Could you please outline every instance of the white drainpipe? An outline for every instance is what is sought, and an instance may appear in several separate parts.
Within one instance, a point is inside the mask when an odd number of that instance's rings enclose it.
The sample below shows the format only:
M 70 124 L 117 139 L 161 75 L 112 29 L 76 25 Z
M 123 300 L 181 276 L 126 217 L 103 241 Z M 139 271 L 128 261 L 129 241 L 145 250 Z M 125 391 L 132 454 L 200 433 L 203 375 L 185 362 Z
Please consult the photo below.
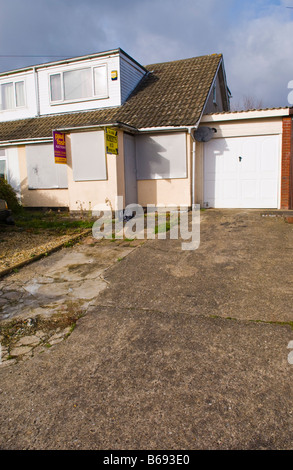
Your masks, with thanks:
M 34 77 L 35 90 L 36 106 L 36 111 L 37 109 L 36 115 L 38 116 L 40 115 L 40 111 L 39 94 L 39 88 L 38 77 L 36 67 L 33 67 Z
M 195 208 L 196 203 L 195 198 L 195 185 L 196 173 L 195 169 L 196 157 L 196 142 L 194 136 L 194 131 L 198 128 L 196 127 L 190 127 L 189 126 L 188 131 L 192 139 L 192 168 L 191 173 L 192 175 L 191 180 L 192 200 L 192 208 Z

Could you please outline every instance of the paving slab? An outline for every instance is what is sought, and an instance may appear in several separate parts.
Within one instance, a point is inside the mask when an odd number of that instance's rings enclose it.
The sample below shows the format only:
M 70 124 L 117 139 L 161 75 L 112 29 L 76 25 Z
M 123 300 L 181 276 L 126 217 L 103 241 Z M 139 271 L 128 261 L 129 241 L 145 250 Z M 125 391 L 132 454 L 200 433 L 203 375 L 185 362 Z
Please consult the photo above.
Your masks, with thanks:
M 107 240 L 96 241 L 93 237 L 89 237 L 74 247 L 64 248 L 58 252 L 21 269 L 20 271 L 5 278 L 0 281 L 0 294 L 1 298 L 0 309 L 0 320 L 10 320 L 17 317 L 32 317 L 40 313 L 50 315 L 61 307 L 66 308 L 67 303 L 71 304 L 78 300 L 80 306 L 84 303 L 85 309 L 89 304 L 85 303 L 96 297 L 101 291 L 107 287 L 107 283 L 102 276 L 103 272 L 110 266 L 130 253 L 136 247 L 136 242 L 128 243 L 119 240 L 111 242 Z
M 287 345 L 292 336 L 292 330 L 287 327 L 200 316 L 109 308 L 94 310 L 81 320 L 75 331 L 67 340 L 25 362 L 2 370 L 0 391 L 1 401 L 1 423 L 0 448 L 5 449 L 157 449 L 186 449 L 292 449 L 292 390 L 293 370 L 287 360 Z
M 201 241 L 199 250 L 183 251 L 181 240 L 152 240 L 142 247 L 140 251 L 126 258 L 122 263 L 107 271 L 105 278 L 111 282 L 111 290 L 103 292 L 97 299 L 97 304 L 110 305 L 118 304 L 126 308 L 134 306 L 167 312 L 172 311 L 200 315 L 211 315 L 256 321 L 293 322 L 293 227 L 285 222 L 282 217 L 262 217 L 263 212 L 254 210 L 208 210 L 201 214 Z

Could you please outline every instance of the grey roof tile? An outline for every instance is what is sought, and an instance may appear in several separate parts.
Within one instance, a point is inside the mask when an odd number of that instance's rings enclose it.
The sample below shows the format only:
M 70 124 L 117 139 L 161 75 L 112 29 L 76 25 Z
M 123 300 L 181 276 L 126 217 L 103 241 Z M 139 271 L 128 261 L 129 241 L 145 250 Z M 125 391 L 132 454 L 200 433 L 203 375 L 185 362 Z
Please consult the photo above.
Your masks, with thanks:
M 220 62 L 222 58 L 221 53 L 163 63 L 153 64 L 145 67 L 149 72 L 141 81 L 125 103 L 121 107 L 101 109 L 91 111 L 57 114 L 0 123 L 0 141 L 4 142 L 24 139 L 52 137 L 52 129 L 70 128 L 95 125 L 123 123 L 138 129 L 152 127 L 175 126 L 188 126 L 195 125 L 199 120 Z

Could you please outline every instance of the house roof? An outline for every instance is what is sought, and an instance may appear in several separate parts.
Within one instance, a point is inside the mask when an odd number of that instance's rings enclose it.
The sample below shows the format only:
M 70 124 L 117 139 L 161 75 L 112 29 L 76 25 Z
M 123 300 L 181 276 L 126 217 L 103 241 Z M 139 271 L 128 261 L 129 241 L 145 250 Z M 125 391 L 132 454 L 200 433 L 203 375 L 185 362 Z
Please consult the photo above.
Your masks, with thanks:
M 164 63 L 153 64 L 146 67 L 149 72 L 119 111 L 119 120 L 138 128 L 160 127 L 167 126 L 191 126 L 196 124 L 200 118 L 216 73 L 223 55 L 215 54 L 211 55 L 198 57 Z
M 0 123 L 0 141 L 4 142 L 11 141 L 52 137 L 52 129 L 60 129 L 120 123 L 139 129 L 143 128 L 193 126 L 197 124 L 201 116 L 217 71 L 222 61 L 221 53 L 163 63 L 153 64 L 145 67 L 148 71 L 126 102 L 121 106 L 114 108 L 99 109 L 91 111 L 57 114 Z
M 42 138 L 52 138 L 52 130 L 58 129 L 109 124 L 113 124 L 115 121 L 115 116 L 117 112 L 117 108 L 107 108 L 94 111 L 73 113 L 67 113 L 56 115 L 50 115 L 13 121 L 9 121 L 0 123 L 0 141 L 4 142 L 8 141 L 23 140 Z

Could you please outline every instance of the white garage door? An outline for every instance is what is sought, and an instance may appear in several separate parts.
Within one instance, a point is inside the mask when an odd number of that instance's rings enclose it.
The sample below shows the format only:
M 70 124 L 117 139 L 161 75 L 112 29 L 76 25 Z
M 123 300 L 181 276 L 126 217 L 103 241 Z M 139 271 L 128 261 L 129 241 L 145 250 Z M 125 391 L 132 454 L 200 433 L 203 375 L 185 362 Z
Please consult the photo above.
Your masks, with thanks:
M 204 144 L 204 206 L 219 208 L 278 208 L 279 168 L 279 135 L 262 136 L 227 138 L 214 139 Z

